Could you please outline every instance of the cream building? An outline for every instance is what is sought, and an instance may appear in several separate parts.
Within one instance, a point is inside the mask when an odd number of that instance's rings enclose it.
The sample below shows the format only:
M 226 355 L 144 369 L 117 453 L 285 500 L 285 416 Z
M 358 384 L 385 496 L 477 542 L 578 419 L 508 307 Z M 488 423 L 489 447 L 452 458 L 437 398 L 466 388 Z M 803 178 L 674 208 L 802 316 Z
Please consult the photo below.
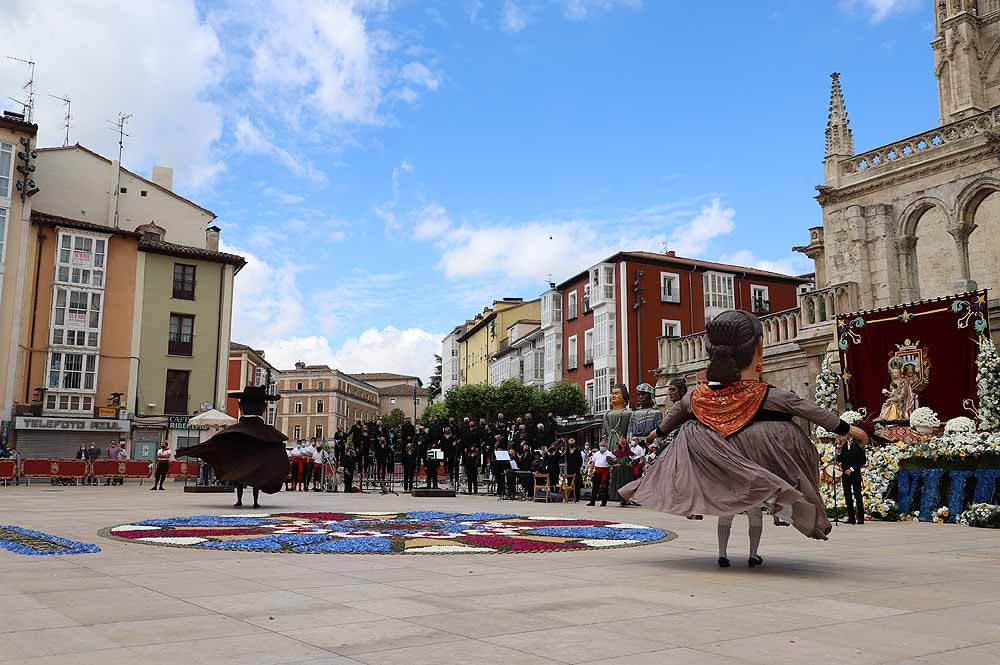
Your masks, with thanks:
M 324 439 L 332 438 L 337 429 L 346 430 L 357 421 L 368 422 L 377 420 L 380 408 L 379 394 L 376 387 L 326 365 L 308 365 L 298 361 L 293 369 L 282 370 L 278 385 L 278 391 L 282 398 L 278 403 L 275 427 L 284 433 L 292 441 L 311 438 Z
M 489 384 L 489 368 L 490 360 L 509 343 L 507 329 L 519 320 L 540 320 L 541 312 L 541 299 L 526 301 L 520 298 L 505 298 L 493 302 L 493 306 L 487 308 L 467 325 L 465 331 L 458 336 L 459 353 L 458 360 L 460 385 Z
M 809 396 L 823 357 L 834 350 L 835 315 L 958 293 L 981 288 L 990 288 L 990 322 L 994 339 L 1000 339 L 1000 182 L 1000 0 L 924 0 L 934 17 L 935 37 L 932 44 L 939 95 L 940 126 L 860 152 L 855 150 L 840 74 L 833 74 L 827 127 L 823 182 L 817 189 L 823 224 L 809 229 L 809 245 L 795 248 L 815 261 L 815 289 L 800 294 L 800 307 L 764 316 L 767 380 Z M 659 387 L 664 390 L 667 380 L 676 374 L 692 377 L 707 364 L 703 334 L 659 341 Z
M 26 283 L 28 247 L 32 198 L 22 197 L 17 184 L 25 179 L 16 167 L 33 161 L 31 156 L 38 127 L 23 120 L 23 116 L 8 113 L 0 116 L 0 441 L 6 443 L 9 437 L 15 392 L 15 381 L 22 312 L 27 289 Z

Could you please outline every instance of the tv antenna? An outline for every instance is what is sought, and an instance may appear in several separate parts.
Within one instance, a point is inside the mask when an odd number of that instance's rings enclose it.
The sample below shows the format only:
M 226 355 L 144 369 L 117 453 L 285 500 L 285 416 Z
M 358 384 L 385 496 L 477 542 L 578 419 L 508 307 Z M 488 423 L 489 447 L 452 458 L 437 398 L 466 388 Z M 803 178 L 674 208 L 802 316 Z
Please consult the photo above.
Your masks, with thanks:
M 68 96 L 62 97 L 50 94 L 49 96 L 63 102 L 65 106 L 64 122 L 65 130 L 65 135 L 63 147 L 69 146 L 70 137 L 71 113 L 71 100 Z
M 123 155 L 124 137 L 131 137 L 125 130 L 127 122 L 133 117 L 132 114 L 126 114 L 120 112 L 116 121 L 107 121 L 112 125 L 112 129 L 117 130 L 119 137 L 119 150 L 118 169 L 115 194 L 114 229 L 119 227 L 119 202 L 121 190 L 121 175 L 122 167 L 121 163 Z
M 29 79 L 21 88 L 26 91 L 26 102 L 12 97 L 9 98 L 23 107 L 25 117 L 28 122 L 32 122 L 33 117 L 34 97 L 34 74 L 36 62 L 32 60 L 20 58 L 12 56 L 7 56 L 8 59 L 28 65 L 29 71 Z

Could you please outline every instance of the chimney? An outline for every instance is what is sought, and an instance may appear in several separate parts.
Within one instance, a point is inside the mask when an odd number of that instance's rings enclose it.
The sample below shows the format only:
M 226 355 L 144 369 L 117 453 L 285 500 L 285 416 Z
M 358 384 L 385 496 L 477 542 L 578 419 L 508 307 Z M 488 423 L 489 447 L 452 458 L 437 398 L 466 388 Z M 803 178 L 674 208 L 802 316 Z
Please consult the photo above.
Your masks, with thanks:
M 172 191 L 172 183 L 173 171 L 171 167 L 153 166 L 151 180 L 156 184 L 168 190 Z
M 666 252 L 666 256 L 671 257 L 676 257 L 676 253 L 674 250 L 670 250 Z
M 221 228 L 217 226 L 211 226 L 206 231 L 206 249 L 214 251 L 219 251 L 219 244 Z
M 298 370 L 304 370 L 306 366 L 304 362 L 300 361 L 299 361 L 295 363 L 295 368 Z

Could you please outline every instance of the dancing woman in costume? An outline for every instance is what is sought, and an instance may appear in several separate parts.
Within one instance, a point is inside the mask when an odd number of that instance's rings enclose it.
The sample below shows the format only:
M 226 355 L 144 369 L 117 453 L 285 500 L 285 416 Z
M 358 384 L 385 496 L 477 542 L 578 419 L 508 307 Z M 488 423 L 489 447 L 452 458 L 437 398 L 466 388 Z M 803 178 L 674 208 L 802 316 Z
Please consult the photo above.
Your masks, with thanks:
M 745 311 L 726 311 L 707 324 L 708 382 L 672 406 L 658 429 L 648 437 L 665 436 L 680 425 L 678 436 L 643 478 L 622 488 L 619 492 L 647 507 L 682 516 L 702 514 L 719 516 L 719 566 L 728 567 L 727 544 L 733 516 L 746 512 L 750 523 L 750 567 L 761 565 L 763 561 L 757 552 L 762 531 L 761 509 L 764 505 L 783 516 L 807 537 L 824 540 L 831 529 L 818 488 L 819 455 L 813 443 L 791 419 L 797 415 L 831 431 L 867 442 L 867 433 L 841 420 L 838 415 L 761 381 L 762 331 L 760 320 Z

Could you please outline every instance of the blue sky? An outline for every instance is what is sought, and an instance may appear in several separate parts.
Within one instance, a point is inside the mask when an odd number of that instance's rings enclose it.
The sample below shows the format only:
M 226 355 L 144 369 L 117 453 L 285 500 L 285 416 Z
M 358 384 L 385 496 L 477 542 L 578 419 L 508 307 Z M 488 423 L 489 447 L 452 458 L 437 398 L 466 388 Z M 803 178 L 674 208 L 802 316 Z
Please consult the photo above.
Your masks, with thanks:
M 61 143 L 61 107 L 45 94 L 69 94 L 74 100 L 73 139 L 110 155 L 116 147 L 102 120 L 122 111 L 135 113 L 124 163 L 145 173 L 154 162 L 174 166 L 176 188 L 218 213 L 226 248 L 247 255 L 251 262 L 239 277 L 233 339 L 262 347 L 277 365 L 326 361 L 348 371 L 377 370 L 428 373 L 442 334 L 499 296 L 537 297 L 550 274 L 558 282 L 618 249 L 674 249 L 683 254 L 802 273 L 812 266 L 791 251 L 821 219 L 813 188 L 821 179 L 830 72 L 840 71 L 859 151 L 936 126 L 937 106 L 931 49 L 931 0 L 797 0 L 689 2 L 670 0 L 366 0 L 138 3 L 123 10 L 101 0 L 75 7 L 15 0 L 12 55 L 32 55 L 37 61 L 42 145 Z M 24 71 L 9 61 L 0 67 L 0 86 L 15 95 Z

